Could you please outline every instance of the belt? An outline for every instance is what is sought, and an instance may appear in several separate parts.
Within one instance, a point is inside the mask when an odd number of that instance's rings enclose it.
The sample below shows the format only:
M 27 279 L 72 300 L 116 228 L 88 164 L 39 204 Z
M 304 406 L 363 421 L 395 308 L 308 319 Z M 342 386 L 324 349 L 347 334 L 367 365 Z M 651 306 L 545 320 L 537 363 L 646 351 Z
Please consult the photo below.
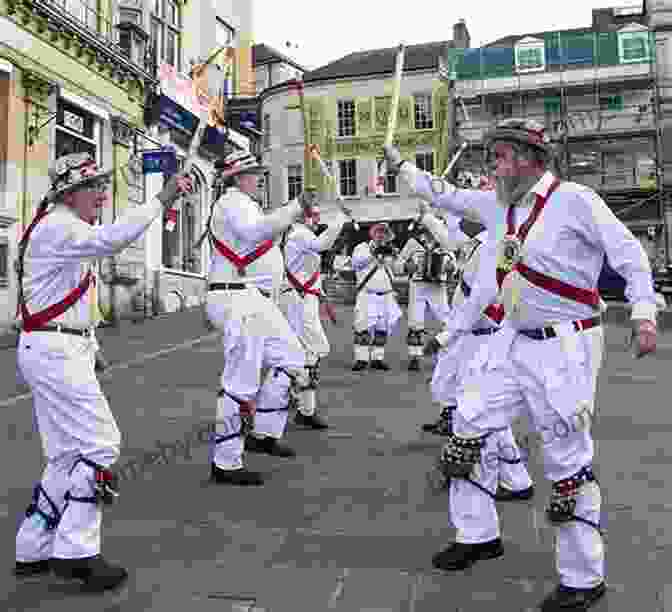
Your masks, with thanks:
M 559 335 L 558 334 L 553 326 L 543 328 L 528 330 L 519 330 L 520 333 L 531 339 L 538 340 L 543 340 L 556 337 Z M 601 325 L 601 317 L 596 317 L 572 321 L 573 326 L 575 331 L 578 332 Z
M 490 335 L 495 333 L 499 331 L 499 328 L 482 328 L 480 329 L 474 329 L 470 332 L 476 336 L 486 335 Z
M 382 292 L 367 290 L 367 293 L 372 294 L 379 296 L 388 295 L 386 294 L 392 293 L 392 290 L 384 291 Z
M 34 329 L 29 332 L 25 332 L 23 333 L 44 332 L 57 332 L 74 335 L 86 337 L 90 337 L 94 335 L 94 328 L 83 328 L 85 329 L 72 328 L 59 325 L 46 325 L 36 329 Z
M 208 285 L 208 291 L 227 290 L 242 290 L 255 287 L 242 283 L 212 283 Z M 257 288 L 258 290 L 264 297 L 269 298 L 271 297 L 271 293 L 267 291 Z

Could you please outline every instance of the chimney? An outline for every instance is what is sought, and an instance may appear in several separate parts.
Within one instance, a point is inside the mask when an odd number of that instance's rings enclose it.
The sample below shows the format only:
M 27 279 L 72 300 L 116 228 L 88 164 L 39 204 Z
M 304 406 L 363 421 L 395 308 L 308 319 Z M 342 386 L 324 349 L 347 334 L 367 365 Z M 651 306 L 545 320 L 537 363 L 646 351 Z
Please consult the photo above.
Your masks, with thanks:
M 470 48 L 470 36 L 464 19 L 460 19 L 453 27 L 453 38 L 454 44 L 456 48 L 462 48 L 466 49 Z

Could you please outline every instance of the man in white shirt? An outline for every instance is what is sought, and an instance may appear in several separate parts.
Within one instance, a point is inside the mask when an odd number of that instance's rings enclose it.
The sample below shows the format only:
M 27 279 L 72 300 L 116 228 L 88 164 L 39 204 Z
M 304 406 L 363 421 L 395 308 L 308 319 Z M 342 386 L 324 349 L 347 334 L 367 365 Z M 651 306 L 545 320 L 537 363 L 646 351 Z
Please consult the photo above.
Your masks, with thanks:
M 393 269 L 398 253 L 392 243 L 393 235 L 387 223 L 378 223 L 371 227 L 369 233 L 371 241 L 361 243 L 355 247 L 352 257 L 352 268 L 356 275 L 356 299 L 353 325 L 354 329 L 354 360 L 353 371 L 361 371 L 369 367 L 384 371 L 389 370 L 389 365 L 384 362 L 384 350 L 388 337 L 401 317 L 402 312 L 396 300 L 393 285 Z
M 322 293 L 321 270 L 321 253 L 331 248 L 341 232 L 348 218 L 342 210 L 328 227 L 317 237 L 314 231 L 320 220 L 320 208 L 314 205 L 311 216 L 303 217 L 289 230 L 284 249 L 286 270 L 285 285 L 282 290 L 280 305 L 292 329 L 300 339 L 305 351 L 307 384 L 299 389 L 300 396 L 294 421 L 299 425 L 315 429 L 327 429 L 327 423 L 316 413 L 317 391 L 319 380 L 319 362 L 330 353 L 330 344 L 324 331 L 320 317 L 320 300 L 325 298 Z
M 423 430 L 449 437 L 453 432 L 454 412 L 458 410 L 457 397 L 468 375 L 472 360 L 493 334 L 498 332 L 503 313 L 492 304 L 498 295 L 491 282 L 495 275 L 495 260 L 492 256 L 494 249 L 488 246 L 488 235 L 485 231 L 470 239 L 460 228 L 458 218 L 448 215 L 445 224 L 431 213 L 427 204 L 421 201 L 419 222 L 431 232 L 445 249 L 452 250 L 459 246 L 463 253 L 463 261 L 459 275 L 460 279 L 453 295 L 452 306 L 445 319 L 442 331 L 428 342 L 424 349 L 426 354 L 439 353 L 430 388 L 435 401 L 443 407 L 438 423 L 423 425 Z M 492 434 L 485 456 L 491 481 L 483 484 L 476 478 L 471 482 L 486 495 L 493 496 L 498 501 L 529 500 L 533 495 L 533 485 L 510 426 Z
M 559 585 L 542 603 L 542 611 L 586 610 L 605 593 L 604 547 L 599 526 L 601 501 L 600 489 L 592 469 L 594 445 L 586 415 L 592 415 L 603 344 L 599 294 L 596 288 L 605 253 L 612 267 L 627 280 L 637 358 L 656 350 L 656 302 L 649 263 L 640 243 L 594 191 L 582 185 L 560 181 L 547 169 L 552 151 L 543 126 L 533 121 L 513 119 L 500 123 L 486 138 L 488 157 L 496 178 L 496 192 L 461 190 L 403 162 L 397 150 L 389 146 L 385 153 L 419 197 L 458 216 L 481 222 L 497 242 L 497 282 L 505 315 L 500 332 L 492 336 L 486 351 L 471 365 L 478 370 L 459 395 L 454 432 L 443 452 L 444 471 L 451 476 L 451 517 L 458 528 L 456 543 L 435 556 L 433 564 L 445 570 L 465 569 L 480 559 L 496 558 L 503 553 L 495 504 L 461 479 L 488 467 L 480 460 L 491 431 L 508 426 L 523 408 L 542 435 L 546 475 L 554 484 L 546 517 L 556 526 L 556 553 Z
M 408 371 L 419 371 L 423 352 L 426 313 L 429 308 L 436 321 L 442 321 L 448 310 L 447 284 L 455 270 L 455 259 L 451 252 L 441 247 L 429 231 L 419 226 L 403 247 L 397 265 L 409 275 L 408 320 L 407 344 L 409 357 Z M 436 257 L 435 261 L 440 262 L 441 269 L 431 270 L 432 256 Z M 424 273 L 427 269 L 429 276 Z M 435 275 L 431 276 L 432 271 Z
M 107 188 L 112 171 L 101 171 L 87 152 L 60 157 L 50 169 L 51 188 L 38 208 L 37 214 L 21 239 L 17 269 L 19 280 L 19 303 L 22 325 L 17 354 L 18 368 L 33 393 L 35 414 L 47 463 L 41 481 L 35 488 L 32 501 L 17 535 L 15 575 L 22 577 L 54 571 L 59 577 L 83 581 L 86 590 L 99 591 L 113 588 L 125 581 L 128 575 L 124 568 L 107 562 L 100 553 L 102 512 L 101 505 L 111 503 L 118 494 L 118 476 L 110 468 L 119 459 L 120 433 L 94 371 L 95 357 L 98 346 L 94 330 L 99 322 L 95 275 L 91 265 L 96 259 L 115 255 L 140 238 L 156 218 L 182 194 L 191 190 L 191 179 L 181 174 L 175 174 L 149 204 L 131 208 L 113 224 L 93 226 L 99 211 L 109 201 Z
M 285 429 L 290 404 L 295 403 L 298 388 L 306 384 L 304 349 L 273 298 L 279 292 L 284 275 L 284 260 L 277 242 L 292 223 L 310 212 L 312 200 L 307 194 L 269 214 L 265 214 L 255 197 L 258 192 L 258 175 L 266 169 L 249 152 L 233 153 L 216 164 L 225 193 L 215 202 L 206 229 L 212 247 L 206 308 L 207 316 L 212 325 L 223 333 L 224 363 L 218 402 L 210 477 L 218 483 L 240 485 L 263 485 L 262 474 L 243 467 L 243 449 L 283 457 L 295 457 L 294 450 L 280 442 Z M 262 382 L 262 369 L 267 372 Z

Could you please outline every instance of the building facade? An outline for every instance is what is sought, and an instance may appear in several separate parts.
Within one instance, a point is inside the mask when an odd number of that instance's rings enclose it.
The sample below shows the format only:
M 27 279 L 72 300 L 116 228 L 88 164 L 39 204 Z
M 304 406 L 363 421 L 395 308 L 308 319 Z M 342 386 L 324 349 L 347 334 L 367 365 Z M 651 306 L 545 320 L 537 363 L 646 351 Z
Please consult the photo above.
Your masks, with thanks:
M 157 108 L 156 101 L 170 92 L 177 81 L 188 84 L 191 65 L 206 57 L 215 47 L 226 45 L 234 48 L 225 92 L 228 99 L 236 94 L 255 95 L 251 65 L 252 5 L 248 0 L 188 3 L 177 0 L 123 0 L 104 2 L 85 0 L 0 0 L 0 325 L 5 328 L 14 322 L 17 290 L 13 264 L 17 255 L 17 243 L 48 186 L 47 168 L 56 157 L 69 152 L 90 151 L 101 165 L 114 168 L 111 206 L 103 211 L 100 222 L 112 222 L 129 206 L 141 205 L 162 188 L 162 174 L 142 174 L 142 152 L 164 146 L 173 146 L 183 163 L 189 144 L 190 133 L 181 122 L 190 123 L 193 132 L 197 123 L 175 100 L 172 108 Z M 210 177 L 213 157 L 222 152 L 222 138 L 213 138 L 210 148 L 202 147 L 193 168 L 199 189 L 195 195 L 179 202 L 176 231 L 167 232 L 164 223 L 156 222 L 144 236 L 120 255 L 101 262 L 99 268 L 101 313 L 110 321 L 195 304 L 203 292 L 209 246 L 196 251 L 193 244 L 201 233 L 210 205 Z M 230 140 L 243 147 L 249 146 L 249 138 L 231 129 Z M 173 121 L 164 121 L 172 111 Z
M 471 144 L 458 167 L 458 179 L 475 187 L 485 172 L 482 145 L 483 132 L 500 120 L 514 115 L 534 118 L 545 124 L 552 134 L 558 156 L 557 171 L 567 179 L 594 187 L 640 239 L 653 261 L 661 264 L 667 257 L 666 192 L 661 162 L 664 158 L 660 108 L 661 86 L 655 36 L 648 23 L 654 18 L 643 9 L 601 9 L 594 11 L 592 27 L 506 37 L 477 50 L 471 48 L 465 22 L 455 23 L 452 41 L 407 47 L 401 93 L 396 142 L 405 157 L 438 174 L 462 141 Z M 309 108 L 311 139 L 319 144 L 331 162 L 341 190 L 362 226 L 360 233 L 349 236 L 349 248 L 364 238 L 368 223 L 387 219 L 403 242 L 409 220 L 414 216 L 418 206 L 393 176 L 387 176 L 383 198 L 374 196 L 372 188 L 385 130 L 395 52 L 394 48 L 353 54 L 304 75 L 306 102 Z M 291 102 L 292 90 L 282 85 L 269 88 L 263 96 L 263 113 L 272 117 L 267 159 L 272 168 L 271 192 L 280 194 L 274 201 L 283 201 L 299 190 L 307 177 L 322 188 L 326 187 L 314 168 L 303 171 L 303 134 L 300 114 L 285 109 Z M 450 84 L 438 77 L 438 57 L 449 48 Z

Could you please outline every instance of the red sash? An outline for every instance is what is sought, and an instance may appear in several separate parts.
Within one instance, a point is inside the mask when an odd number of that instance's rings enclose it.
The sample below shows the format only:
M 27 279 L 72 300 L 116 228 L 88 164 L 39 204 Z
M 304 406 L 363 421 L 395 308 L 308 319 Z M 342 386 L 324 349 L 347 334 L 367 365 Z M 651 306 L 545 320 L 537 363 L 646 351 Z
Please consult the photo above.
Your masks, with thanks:
M 320 291 L 316 289 L 312 289 L 312 286 L 318 281 L 320 274 L 320 270 L 316 271 L 306 282 L 305 284 L 302 284 L 300 280 L 287 269 L 286 270 L 287 278 L 297 291 L 303 294 L 308 294 L 320 297 Z
M 598 307 L 600 300 L 599 292 L 595 289 L 585 289 L 573 286 L 536 271 L 530 268 L 520 261 L 512 268 L 532 284 L 556 295 L 593 307 Z M 529 217 L 520 227 L 517 236 L 522 246 L 531 228 L 538 218 L 546 203 L 559 184 L 559 180 L 555 178 L 545 197 L 537 194 L 535 204 Z M 516 235 L 513 219 L 514 206 L 509 206 L 507 213 L 507 235 Z M 497 282 L 500 288 L 508 272 L 498 267 L 497 272 Z
M 247 266 L 262 256 L 274 246 L 273 240 L 268 240 L 262 243 L 251 253 L 243 257 L 241 257 L 229 248 L 228 246 L 211 235 L 212 240 L 218 252 L 236 267 L 240 276 L 244 276 L 244 271 Z
M 42 209 L 37 214 L 25 232 L 19 244 L 20 251 L 19 278 L 19 298 L 17 306 L 17 316 L 21 311 L 22 321 L 22 329 L 27 332 L 35 331 L 62 314 L 79 301 L 86 292 L 93 281 L 95 285 L 95 277 L 90 269 L 77 287 L 67 294 L 63 300 L 31 315 L 28 311 L 23 296 L 23 258 L 30 234 L 39 221 L 47 215 L 47 209 Z

